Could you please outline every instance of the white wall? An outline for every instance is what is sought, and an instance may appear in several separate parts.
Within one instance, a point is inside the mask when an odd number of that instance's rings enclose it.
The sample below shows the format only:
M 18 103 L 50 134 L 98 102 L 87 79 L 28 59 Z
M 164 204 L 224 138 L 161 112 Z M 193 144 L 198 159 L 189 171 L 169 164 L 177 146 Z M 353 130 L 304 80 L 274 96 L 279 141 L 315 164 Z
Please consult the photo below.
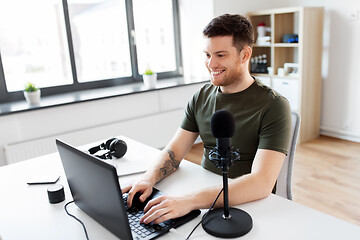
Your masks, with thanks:
M 205 80 L 210 78 L 204 64 L 203 41 L 202 29 L 208 24 L 214 16 L 214 11 L 212 2 L 208 0 L 180 0 L 179 3 L 180 14 L 181 30 L 181 42 L 182 52 L 184 71 L 184 75 L 185 79 L 201 79 Z
M 354 0 L 344 0 L 340 1 L 336 0 L 274 0 L 272 1 L 260 0 L 247 1 L 243 0 L 214 0 L 214 14 L 217 16 L 226 13 L 239 13 L 245 15 L 247 12 L 264 9 L 288 7 L 293 6 L 323 6 L 325 10 L 323 46 L 322 76 L 323 82 L 321 124 L 321 133 L 327 135 L 360 142 L 360 107 L 357 106 L 360 104 L 360 74 L 359 70 L 360 62 L 360 44 L 358 44 L 360 37 L 360 1 Z M 349 15 L 357 12 L 358 15 L 357 20 L 351 20 Z

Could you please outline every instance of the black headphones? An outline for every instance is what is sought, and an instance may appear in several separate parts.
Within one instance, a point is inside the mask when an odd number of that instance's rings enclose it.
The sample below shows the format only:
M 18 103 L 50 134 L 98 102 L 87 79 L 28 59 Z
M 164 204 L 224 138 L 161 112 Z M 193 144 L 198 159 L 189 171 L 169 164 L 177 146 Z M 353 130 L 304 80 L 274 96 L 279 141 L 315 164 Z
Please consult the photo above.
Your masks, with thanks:
M 127 150 L 127 144 L 122 140 L 115 138 L 110 138 L 110 139 L 105 142 L 106 143 L 101 143 L 100 145 L 93 147 L 88 150 L 90 154 L 94 154 L 99 151 L 102 150 L 110 150 L 105 153 L 101 155 L 94 155 L 97 157 L 103 159 L 112 159 L 112 156 L 115 156 L 116 158 L 120 158 L 124 156 Z

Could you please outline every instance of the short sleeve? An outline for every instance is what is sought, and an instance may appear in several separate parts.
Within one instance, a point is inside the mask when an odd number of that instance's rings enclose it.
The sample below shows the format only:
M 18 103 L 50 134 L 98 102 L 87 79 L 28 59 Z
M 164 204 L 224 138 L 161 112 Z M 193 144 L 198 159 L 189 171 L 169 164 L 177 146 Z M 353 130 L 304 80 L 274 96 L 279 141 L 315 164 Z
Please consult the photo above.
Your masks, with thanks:
M 196 120 L 195 112 L 196 110 L 196 103 L 198 98 L 199 92 L 195 93 L 197 94 L 194 94 L 190 101 L 189 101 L 185 110 L 185 115 L 181 125 L 181 128 L 188 131 L 195 132 L 199 132 L 199 129 Z
M 285 97 L 279 97 L 270 104 L 269 108 L 264 111 L 263 120 L 261 125 L 259 142 L 258 149 L 267 149 L 276 151 L 281 152 L 287 154 L 289 146 L 291 131 L 291 112 L 289 103 Z

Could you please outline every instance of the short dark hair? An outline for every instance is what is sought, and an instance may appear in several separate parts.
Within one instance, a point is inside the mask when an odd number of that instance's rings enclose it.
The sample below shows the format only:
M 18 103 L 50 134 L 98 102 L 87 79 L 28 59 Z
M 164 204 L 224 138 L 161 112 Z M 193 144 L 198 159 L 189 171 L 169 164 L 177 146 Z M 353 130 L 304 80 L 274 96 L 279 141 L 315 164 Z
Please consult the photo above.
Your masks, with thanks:
M 215 18 L 204 28 L 203 33 L 204 36 L 209 38 L 219 36 L 233 36 L 233 44 L 237 49 L 240 52 L 245 45 L 247 45 L 251 47 L 254 42 L 254 33 L 253 28 L 251 23 L 248 19 L 243 16 L 236 14 L 225 14 Z

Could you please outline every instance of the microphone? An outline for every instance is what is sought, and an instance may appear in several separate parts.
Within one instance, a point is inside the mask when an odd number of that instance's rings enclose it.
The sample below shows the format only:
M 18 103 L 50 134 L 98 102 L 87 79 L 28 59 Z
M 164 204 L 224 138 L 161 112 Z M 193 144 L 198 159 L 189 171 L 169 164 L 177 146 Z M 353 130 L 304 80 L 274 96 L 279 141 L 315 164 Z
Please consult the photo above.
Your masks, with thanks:
M 224 155 L 228 154 L 231 149 L 231 138 L 233 137 L 235 130 L 235 121 L 233 116 L 229 111 L 225 110 L 220 110 L 216 112 L 212 115 L 211 122 L 211 130 L 213 135 L 216 139 L 216 146 L 218 150 L 220 155 Z
M 206 216 L 202 224 L 204 230 L 208 233 L 216 237 L 229 238 L 242 236 L 249 232 L 252 228 L 253 224 L 251 216 L 244 211 L 236 208 L 229 208 L 228 191 L 228 171 L 233 162 L 240 159 L 240 155 L 238 151 L 234 151 L 231 143 L 231 139 L 234 135 L 235 129 L 235 121 L 232 113 L 226 110 L 218 110 L 213 115 L 211 119 L 211 130 L 213 135 L 216 139 L 216 147 L 210 151 L 209 158 L 217 167 L 222 169 L 223 181 L 223 191 L 224 205 L 223 210 L 220 208 L 211 210 Z

